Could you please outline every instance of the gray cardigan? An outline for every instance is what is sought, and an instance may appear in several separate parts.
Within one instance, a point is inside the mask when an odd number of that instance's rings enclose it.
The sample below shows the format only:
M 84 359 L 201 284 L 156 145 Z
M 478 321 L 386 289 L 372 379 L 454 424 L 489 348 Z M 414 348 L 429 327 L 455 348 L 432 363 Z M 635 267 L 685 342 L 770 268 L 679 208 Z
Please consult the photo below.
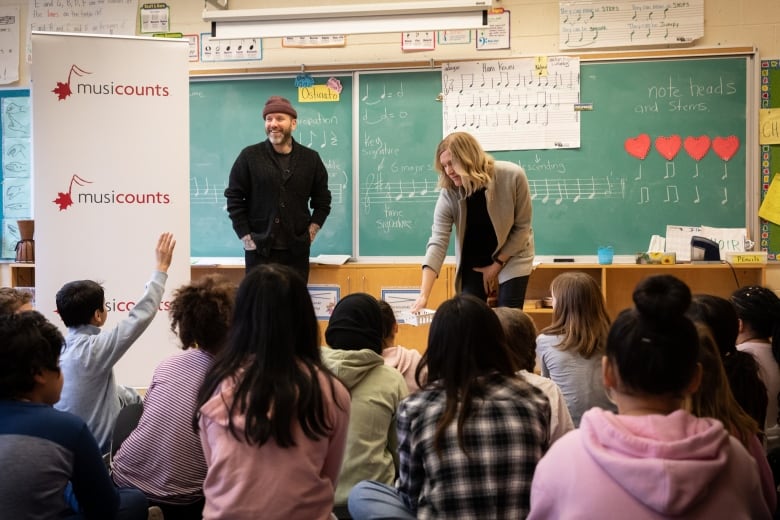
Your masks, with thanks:
M 508 257 L 508 261 L 497 276 L 500 284 L 514 278 L 530 275 L 534 256 L 534 242 L 532 226 L 532 207 L 528 183 L 524 170 L 514 163 L 503 161 L 495 161 L 495 175 L 487 186 L 485 195 L 488 213 L 499 244 L 492 257 L 500 255 Z M 455 245 L 456 261 L 455 290 L 460 293 L 462 274 L 460 268 L 463 239 L 465 235 L 466 215 L 466 199 L 461 189 L 442 189 L 436 204 L 431 236 L 428 242 L 423 265 L 432 269 L 438 274 L 445 259 L 453 224 L 456 229 Z

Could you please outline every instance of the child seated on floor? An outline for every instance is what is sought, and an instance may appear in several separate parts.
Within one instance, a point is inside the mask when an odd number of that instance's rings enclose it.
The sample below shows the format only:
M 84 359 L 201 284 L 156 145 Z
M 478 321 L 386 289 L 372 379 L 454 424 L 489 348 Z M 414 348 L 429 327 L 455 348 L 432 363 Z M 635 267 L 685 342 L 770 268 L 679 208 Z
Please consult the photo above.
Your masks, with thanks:
M 134 390 L 117 385 L 113 371 L 114 366 L 147 328 L 157 313 L 163 294 L 175 244 L 172 234 L 164 232 L 158 239 L 156 250 L 156 268 L 144 294 L 130 311 L 128 317 L 117 324 L 113 329 L 105 331 L 100 329 L 107 319 L 103 287 L 90 279 L 68 282 L 56 294 L 57 311 L 68 329 L 60 362 L 65 381 L 60 399 L 55 408 L 75 414 L 84 420 L 97 440 L 102 453 L 108 453 L 114 424 L 121 408 L 128 404 L 141 401 L 140 397 Z
M 0 287 L 0 315 L 12 314 L 18 312 L 33 310 L 32 299 L 33 301 L 33 296 L 30 292 L 11 287 Z
M 409 392 L 413 392 L 419 389 L 419 386 L 415 379 L 415 373 L 422 356 L 417 350 L 404 347 L 396 343 L 396 336 L 398 332 L 398 324 L 392 307 L 385 300 L 380 300 L 379 304 L 382 316 L 382 329 L 383 333 L 382 346 L 382 356 L 386 365 L 396 368 L 405 378 Z M 421 375 L 424 382 L 426 371 Z
M 339 301 L 332 313 L 324 335 L 329 347 L 322 349 L 322 361 L 347 387 L 351 396 L 351 408 L 345 454 L 336 490 L 334 503 L 340 513 L 346 506 L 348 494 L 356 483 L 369 479 L 389 484 L 394 481 L 397 470 L 397 458 L 396 413 L 399 403 L 408 393 L 407 385 L 398 370 L 386 365 L 381 355 L 382 345 L 382 322 L 380 306 L 374 297 L 365 293 L 355 293 L 346 296 Z
M 439 305 L 432 322 L 426 351 L 418 369 L 428 366 L 428 379 L 424 386 L 401 402 L 398 413 L 399 474 L 394 486 L 374 481 L 361 481 L 351 491 L 348 499 L 349 511 L 354 520 L 438 518 L 464 519 L 469 518 L 525 518 L 528 513 L 532 475 L 537 462 L 548 448 L 550 405 L 543 392 L 515 375 L 514 362 L 506 344 L 506 339 L 498 318 L 485 302 L 471 295 L 461 294 Z
M 4 360 L 0 367 L 0 464 L 8 473 L 0 481 L 0 510 L 3 518 L 14 519 L 30 518 L 109 519 L 116 518 L 138 520 L 146 519 L 149 512 L 146 499 L 137 489 L 117 489 L 109 477 L 96 442 L 83 421 L 74 415 L 54 410 L 51 405 L 59 399 L 64 377 L 58 363 L 63 337 L 57 328 L 36 311 L 0 316 L 0 357 Z M 65 488 L 71 483 L 82 514 L 78 516 L 66 502 Z
M 207 469 L 200 438 L 193 430 L 192 418 L 195 413 L 199 388 L 217 353 L 221 351 L 226 341 L 232 317 L 236 286 L 227 279 L 217 275 L 209 275 L 176 289 L 170 307 L 171 330 L 178 335 L 183 351 L 165 360 L 157 366 L 150 386 L 145 395 L 143 413 L 136 428 L 121 445 L 113 461 L 112 476 L 116 484 L 137 487 L 143 491 L 151 503 L 161 508 L 166 520 L 201 520 L 204 498 L 202 488 Z
M 585 412 L 579 427 L 558 440 L 536 466 L 532 484 L 530 520 L 564 518 L 619 518 L 644 519 L 667 518 L 708 519 L 717 518 L 770 519 L 771 515 L 763 494 L 756 463 L 738 439 L 731 436 L 719 420 L 695 417 L 684 409 L 686 399 L 697 391 L 702 379 L 699 332 L 685 313 L 691 302 L 691 291 L 681 280 L 669 275 L 651 275 L 640 281 L 633 293 L 635 307 L 621 312 L 610 328 L 602 361 L 603 384 L 618 407 L 618 414 L 596 407 Z
M 532 319 L 520 309 L 508 307 L 498 307 L 493 310 L 498 316 L 506 336 L 509 349 L 514 355 L 519 368 L 518 375 L 522 376 L 526 381 L 543 391 L 549 400 L 551 407 L 550 438 L 549 439 L 551 444 L 568 432 L 574 429 L 574 425 L 563 395 L 559 387 L 550 379 L 534 373 L 535 357 L 535 340 L 537 336 L 537 330 Z

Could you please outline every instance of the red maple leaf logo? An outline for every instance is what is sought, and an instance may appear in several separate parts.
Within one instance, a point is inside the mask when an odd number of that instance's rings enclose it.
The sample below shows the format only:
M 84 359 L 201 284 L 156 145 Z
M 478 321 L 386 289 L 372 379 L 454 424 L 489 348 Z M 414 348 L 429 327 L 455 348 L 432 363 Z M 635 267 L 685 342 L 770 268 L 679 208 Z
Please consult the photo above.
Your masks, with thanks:
M 60 211 L 65 210 L 73 204 L 72 195 L 72 189 L 74 183 L 80 186 L 84 186 L 86 184 L 91 183 L 91 181 L 86 180 L 75 174 L 72 175 L 67 193 L 59 192 L 57 198 L 51 202 L 53 202 L 58 205 Z
M 58 196 L 53 202 L 59 206 L 60 211 L 67 209 L 69 206 L 73 204 L 72 198 L 70 193 L 66 193 L 58 192 Z
M 72 94 L 72 91 L 70 87 L 71 78 L 74 73 L 78 76 L 92 73 L 85 71 L 74 64 L 72 64 L 69 72 L 67 82 L 57 82 L 56 88 L 51 91 L 58 96 L 58 100 L 64 100 Z
M 57 87 L 51 91 L 57 95 L 59 100 L 63 100 L 70 96 L 72 92 L 68 83 L 57 82 Z

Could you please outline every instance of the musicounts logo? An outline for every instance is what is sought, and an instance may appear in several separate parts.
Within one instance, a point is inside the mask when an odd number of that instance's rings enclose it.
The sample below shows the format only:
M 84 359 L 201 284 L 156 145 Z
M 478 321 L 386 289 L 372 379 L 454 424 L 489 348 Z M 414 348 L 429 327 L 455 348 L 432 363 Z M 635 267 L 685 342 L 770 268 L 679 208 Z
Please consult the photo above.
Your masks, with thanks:
M 57 82 L 55 87 L 52 91 L 60 101 L 65 100 L 72 95 L 74 95 L 72 88 L 72 81 L 75 88 L 75 94 L 79 95 L 116 96 L 157 97 L 166 97 L 170 95 L 169 88 L 158 84 L 153 85 L 145 84 L 134 85 L 112 81 L 108 82 L 97 82 L 75 81 L 74 76 L 78 78 L 93 74 L 73 64 L 70 68 L 66 82 Z
M 76 199 L 75 203 L 82 204 L 139 205 L 171 204 L 171 194 L 158 192 L 152 193 L 139 193 L 119 192 L 113 190 L 109 192 L 81 192 L 76 194 Z M 71 178 L 67 192 L 59 192 L 56 198 L 52 202 L 59 206 L 60 211 L 66 210 L 74 204 L 73 195 L 73 190 L 74 184 L 82 187 L 93 183 L 74 174 Z

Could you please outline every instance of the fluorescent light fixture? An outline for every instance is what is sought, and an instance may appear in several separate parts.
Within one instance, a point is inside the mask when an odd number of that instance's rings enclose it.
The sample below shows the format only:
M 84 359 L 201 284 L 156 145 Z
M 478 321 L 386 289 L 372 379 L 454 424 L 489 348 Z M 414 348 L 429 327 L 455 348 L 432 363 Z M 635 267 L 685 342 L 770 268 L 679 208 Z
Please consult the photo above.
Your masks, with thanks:
M 357 34 L 482 28 L 487 27 L 487 13 L 492 7 L 491 0 L 427 0 L 429 1 L 296 7 L 282 8 L 244 9 L 218 11 L 206 9 L 203 13 L 203 20 L 212 22 L 212 37 L 228 39 L 326 35 L 333 34 Z

